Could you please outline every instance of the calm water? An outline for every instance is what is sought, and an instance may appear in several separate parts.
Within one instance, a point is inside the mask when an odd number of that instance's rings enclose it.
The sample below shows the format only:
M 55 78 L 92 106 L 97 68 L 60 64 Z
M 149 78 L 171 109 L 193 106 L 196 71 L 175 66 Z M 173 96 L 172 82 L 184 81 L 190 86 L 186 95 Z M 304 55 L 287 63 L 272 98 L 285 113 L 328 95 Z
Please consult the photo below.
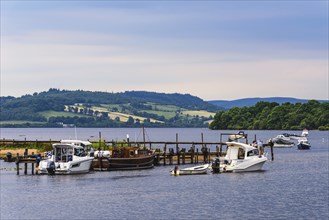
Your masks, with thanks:
M 48 176 L 16 175 L 15 164 L 0 162 L 1 192 L 1 219 L 174 219 L 324 219 L 328 219 L 329 215 L 328 198 L 329 193 L 328 150 L 328 132 L 310 131 L 311 151 L 300 151 L 295 148 L 287 149 L 274 149 L 275 161 L 267 161 L 262 172 L 213 174 L 194 176 L 183 176 L 175 177 L 169 175 L 170 166 L 160 166 L 150 170 L 117 172 L 94 172 L 82 175 L 62 176 Z M 147 129 L 149 138 L 154 141 L 163 140 L 175 140 L 177 132 L 180 140 L 200 141 L 202 132 L 206 141 L 218 141 L 220 132 L 203 129 Z M 19 138 L 23 134 L 29 139 L 60 139 L 68 138 L 72 129 L 1 129 L 1 138 Z M 138 136 L 139 129 L 78 129 L 78 139 L 86 139 L 92 136 L 98 137 L 98 132 L 102 131 L 102 138 L 123 140 L 128 132 L 131 139 Z M 256 133 L 258 139 L 266 140 L 283 132 L 281 131 L 247 131 L 251 140 Z

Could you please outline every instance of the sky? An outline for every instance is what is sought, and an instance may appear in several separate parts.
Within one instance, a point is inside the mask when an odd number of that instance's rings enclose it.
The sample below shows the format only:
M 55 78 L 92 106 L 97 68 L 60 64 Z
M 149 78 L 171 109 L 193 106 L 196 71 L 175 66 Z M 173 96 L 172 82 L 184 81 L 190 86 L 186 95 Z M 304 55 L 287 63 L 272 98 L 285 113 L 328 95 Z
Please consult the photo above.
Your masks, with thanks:
M 205 100 L 231 100 L 256 97 L 287 97 L 329 100 L 328 25 L 328 1 L 300 1 L 296 0 L 286 1 L 140 1 L 75 1 L 23 1 L 1 0 L 1 96 L 20 96 L 37 92 L 47 91 L 51 88 L 70 90 L 100 91 L 109 92 L 142 91 L 190 94 Z

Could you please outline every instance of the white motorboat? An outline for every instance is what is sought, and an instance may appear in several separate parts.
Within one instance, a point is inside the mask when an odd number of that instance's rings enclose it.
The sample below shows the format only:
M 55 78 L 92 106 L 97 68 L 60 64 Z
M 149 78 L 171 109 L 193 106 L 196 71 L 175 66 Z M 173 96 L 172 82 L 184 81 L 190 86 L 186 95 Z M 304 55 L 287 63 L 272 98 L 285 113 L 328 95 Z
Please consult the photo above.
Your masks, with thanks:
M 227 142 L 228 147 L 226 157 L 225 155 L 224 160 L 220 161 L 220 172 L 239 172 L 258 171 L 262 169 L 263 165 L 267 160 L 267 157 L 263 154 L 258 153 L 260 152 L 258 148 L 254 146 L 252 146 L 248 144 L 237 142 Z M 214 158 L 215 160 L 219 158 Z
M 76 174 L 85 173 L 89 172 L 93 158 L 86 153 L 84 147 L 76 145 L 72 143 L 57 143 L 52 145 L 53 149 L 52 153 L 49 156 L 47 160 L 43 160 L 39 162 L 38 170 L 40 174 Z
M 283 135 L 278 135 L 278 136 L 269 140 L 269 142 L 272 142 L 273 143 L 273 147 L 280 148 L 290 148 L 294 146 L 295 144 L 295 143 L 290 141 L 290 137 L 287 137 Z
M 190 175 L 203 174 L 207 174 L 207 171 L 209 167 L 209 164 L 205 164 L 203 165 L 191 167 L 180 169 L 176 165 L 174 169 L 170 171 L 171 175 Z
M 298 141 L 297 148 L 300 150 L 309 150 L 311 146 L 311 144 L 309 143 L 307 138 L 306 137 L 303 139 L 299 139 Z

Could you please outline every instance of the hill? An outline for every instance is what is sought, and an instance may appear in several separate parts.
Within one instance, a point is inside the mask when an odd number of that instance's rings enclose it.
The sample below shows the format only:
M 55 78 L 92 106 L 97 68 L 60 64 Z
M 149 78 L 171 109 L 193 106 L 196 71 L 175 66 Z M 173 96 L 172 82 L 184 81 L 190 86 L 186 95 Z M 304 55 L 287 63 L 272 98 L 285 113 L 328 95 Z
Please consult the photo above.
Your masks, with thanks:
M 140 91 L 132 91 L 120 93 L 95 92 L 78 90 L 74 91 L 54 89 L 49 89 L 48 91 L 26 95 L 17 98 L 9 96 L 7 97 L 1 97 L 0 108 L 1 112 L 0 117 L 1 126 L 21 127 L 24 126 L 42 126 L 53 127 L 62 126 L 66 124 L 72 124 L 82 127 L 134 127 L 143 124 L 150 126 L 161 127 L 203 127 L 208 126 L 204 123 L 211 119 L 219 108 L 197 97 L 187 94 L 170 94 Z
M 306 103 L 310 100 L 304 99 L 300 99 L 285 97 L 271 97 L 267 98 L 248 98 L 233 100 L 230 101 L 226 100 L 216 100 L 208 101 L 209 103 L 217 106 L 222 108 L 229 109 L 235 107 L 248 107 L 256 105 L 256 103 L 261 102 L 259 101 L 266 102 L 274 102 L 279 104 L 288 103 L 294 104 L 299 103 Z M 321 100 L 317 100 L 320 102 L 327 102 L 329 101 Z

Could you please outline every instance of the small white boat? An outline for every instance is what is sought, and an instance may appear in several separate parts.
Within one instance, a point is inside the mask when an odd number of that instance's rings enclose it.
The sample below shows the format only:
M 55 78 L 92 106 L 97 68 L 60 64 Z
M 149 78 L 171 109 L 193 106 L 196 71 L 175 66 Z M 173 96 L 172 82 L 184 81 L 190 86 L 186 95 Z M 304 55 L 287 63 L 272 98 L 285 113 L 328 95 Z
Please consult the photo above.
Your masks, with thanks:
M 258 153 L 260 152 L 258 148 L 244 143 L 236 142 L 227 142 L 228 150 L 227 148 L 227 153 L 223 160 L 220 161 L 220 172 L 239 172 L 258 171 L 262 169 L 263 164 L 267 161 L 267 157 L 263 154 Z M 214 158 L 215 160 L 219 158 Z
M 176 165 L 174 169 L 170 171 L 171 175 L 190 175 L 203 174 L 207 174 L 207 171 L 209 167 L 209 164 L 203 164 L 205 165 L 196 166 L 187 168 L 179 169 Z
M 298 141 L 297 148 L 300 150 L 309 150 L 311 146 L 312 145 L 308 142 L 307 138 L 303 138 L 305 139 L 299 139 Z
M 39 162 L 38 171 L 41 174 L 73 174 L 88 173 L 90 169 L 92 161 L 94 157 L 89 156 L 85 151 L 84 147 L 76 145 L 72 143 L 57 143 L 52 145 L 53 149 L 52 153 L 49 156 L 47 160 L 42 160 Z

